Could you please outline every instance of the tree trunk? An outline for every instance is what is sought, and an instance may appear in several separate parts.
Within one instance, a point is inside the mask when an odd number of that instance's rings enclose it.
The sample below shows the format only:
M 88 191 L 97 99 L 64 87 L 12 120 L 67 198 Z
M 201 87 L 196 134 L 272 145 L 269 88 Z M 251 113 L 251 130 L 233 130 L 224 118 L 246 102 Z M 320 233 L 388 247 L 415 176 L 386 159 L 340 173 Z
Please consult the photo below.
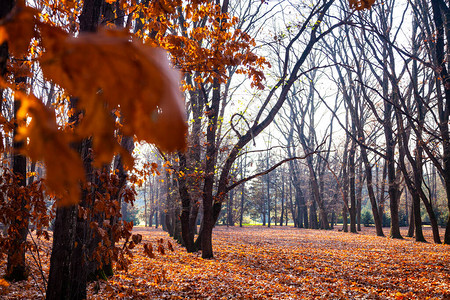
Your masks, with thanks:
M 62 256 L 53 258 L 53 253 L 52 251 L 51 265 L 55 270 L 49 280 L 47 291 L 47 299 L 67 299 L 67 295 L 59 294 L 60 292 L 69 293 L 69 299 L 79 300 L 86 299 L 87 273 L 88 273 L 86 257 L 88 257 L 86 246 L 86 240 L 89 236 L 90 229 L 86 220 L 82 219 L 76 208 L 59 208 L 63 210 L 67 209 L 69 211 L 61 211 L 59 215 L 70 215 L 70 211 L 76 211 L 75 217 L 76 221 L 74 225 L 69 224 L 59 225 L 68 228 L 73 228 L 74 239 L 70 240 L 63 234 L 54 236 L 53 243 L 53 250 L 57 255 L 68 254 L 70 251 L 70 256 Z M 92 32 L 96 31 L 98 24 L 103 0 L 84 0 L 82 11 L 79 18 L 80 22 L 80 32 Z M 85 173 L 92 177 L 90 150 L 90 140 L 85 140 L 79 145 L 79 152 L 85 167 Z M 65 271 L 69 270 L 68 275 L 69 282 L 63 282 L 57 277 L 61 271 Z M 80 203 L 80 207 L 86 206 L 88 193 L 83 189 Z M 76 110 L 76 99 L 71 99 L 70 107 Z M 71 117 L 74 124 L 78 122 L 78 114 L 75 114 Z M 72 219 L 65 219 L 61 223 L 74 221 Z M 51 279 L 58 282 L 50 282 Z M 55 232 L 60 230 L 55 228 Z
M 279 224 L 279 226 L 283 226 L 284 213 L 285 207 L 285 191 L 284 174 L 284 170 L 282 170 L 281 185 L 282 185 L 281 196 L 281 214 Z M 287 216 L 286 217 L 287 219 Z
M 201 242 L 202 258 L 207 258 L 205 259 L 213 258 L 212 239 L 212 234 L 213 228 L 218 217 L 215 217 L 213 208 L 214 202 L 213 194 L 214 176 L 214 170 L 216 161 L 217 151 L 215 142 L 217 127 L 220 98 L 220 85 L 219 80 L 215 77 L 213 84 L 213 88 L 212 103 L 210 108 L 207 112 L 209 123 L 207 134 L 207 139 L 205 173 L 205 177 L 203 191 L 203 214 L 201 238 Z
M 191 203 L 192 201 L 186 185 L 186 175 L 177 177 L 178 183 L 178 188 L 181 200 L 182 208 L 180 217 L 181 227 L 181 233 L 183 241 L 183 244 L 186 248 L 187 252 L 194 252 L 194 240 L 190 233 L 190 223 Z M 178 155 L 180 167 L 180 170 L 187 170 L 187 162 L 186 157 L 184 153 L 179 152 Z
M 356 143 L 352 140 L 351 146 L 350 146 L 348 166 L 349 172 L 349 176 L 350 198 L 350 203 L 351 205 L 349 210 L 350 212 L 350 231 L 353 233 L 357 233 L 356 224 L 356 200 L 355 169 L 355 151 Z
M 386 142 L 386 161 L 387 165 L 388 187 L 388 191 L 390 203 L 391 223 L 390 235 L 392 239 L 393 238 L 401 239 L 402 238 L 399 227 L 399 194 L 396 170 L 395 163 L 395 141 L 393 136 L 393 132 L 391 119 L 391 114 L 392 104 L 385 102 L 385 111 L 384 130 Z
M 88 267 L 91 257 L 90 255 L 92 250 L 89 245 L 90 239 L 94 238 L 92 230 L 89 225 L 93 216 L 92 207 L 92 190 L 89 188 L 82 188 L 81 200 L 78 206 L 78 210 L 79 212 L 76 219 L 75 234 L 75 242 L 73 247 L 70 270 L 71 280 L 71 299 L 77 300 L 86 299 L 87 285 L 88 275 L 90 271 Z M 86 178 L 87 182 L 94 182 L 94 171 L 92 165 L 92 155 L 90 154 L 92 146 L 92 139 L 84 139 L 81 144 L 81 148 L 80 152 L 84 166 Z M 88 212 L 88 217 L 83 213 L 84 211 Z
M 21 193 L 19 190 L 15 199 L 13 199 L 16 218 L 12 221 L 8 230 L 9 237 L 11 240 L 11 244 L 8 250 L 7 267 L 5 278 L 9 281 L 20 281 L 28 279 L 28 275 L 25 257 L 26 249 L 26 241 L 28 233 L 29 217 L 29 213 L 26 207 L 28 201 L 26 193 Z M 21 105 L 21 101 L 17 99 L 14 99 L 14 119 L 13 140 L 12 167 L 15 178 L 18 182 L 18 186 L 21 190 L 26 188 L 26 157 L 20 154 L 19 151 L 24 145 L 24 141 L 16 139 L 18 126 L 17 113 Z M 26 83 L 26 77 L 17 77 L 14 82 L 19 85 Z
M 414 235 L 415 224 L 414 219 L 415 221 L 414 206 L 414 202 L 412 201 L 410 206 L 411 208 L 411 210 L 409 218 L 409 226 L 408 230 L 407 237 L 413 237 Z
M 269 172 L 266 176 L 266 185 L 267 183 L 266 190 L 267 207 L 267 211 L 268 221 L 267 219 L 268 228 L 272 227 L 271 226 L 271 208 L 270 189 L 270 174 Z M 268 162 L 268 155 L 267 157 L 267 162 L 266 160 L 267 166 L 268 167 L 269 167 Z
M 229 193 L 229 201 L 228 205 L 227 220 L 227 225 L 230 226 L 234 226 L 233 212 L 233 208 L 234 190 L 231 190 Z
M 78 213 L 77 206 L 70 206 L 66 207 L 57 207 L 53 235 L 53 243 L 50 261 L 50 268 L 46 296 L 46 300 L 61 300 L 70 299 L 71 291 L 71 260 L 74 242 L 76 218 Z
M 8 250 L 7 267 L 5 278 L 10 281 L 20 281 L 28 278 L 25 257 L 25 244 L 28 231 L 28 212 L 26 208 L 27 199 L 23 196 L 19 196 L 13 201 L 17 201 L 17 218 L 10 223 L 9 236 L 11 240 L 11 244 Z M 26 184 L 26 157 L 17 153 L 17 150 L 23 146 L 23 141 L 16 141 L 15 137 L 17 133 L 17 121 L 14 121 L 13 142 L 12 167 L 14 176 L 17 178 L 19 186 L 25 188 Z M 2 79 L 6 79 L 7 73 L 7 67 L 9 55 L 8 43 L 5 41 L 0 46 L 0 75 Z M 15 5 L 15 1 L 11 0 L 3 0 L 0 6 L 0 20 L 8 15 Z M 17 113 L 21 103 L 18 99 L 14 99 L 14 119 L 16 119 Z M 17 77 L 15 80 L 16 84 L 26 83 L 26 77 Z M 3 95 L 3 89 L 0 89 L 0 95 Z
M 349 178 L 348 171 L 347 173 L 349 163 L 347 151 L 348 147 L 348 141 L 349 143 L 348 137 L 345 145 L 343 157 L 342 169 L 343 169 L 342 173 L 343 187 L 343 206 L 342 211 L 343 225 L 342 229 L 344 232 L 348 232 L 348 217 L 349 203 L 348 198 L 349 182 Z
M 317 213 L 316 202 L 314 201 L 312 201 L 309 207 L 309 225 L 311 225 L 307 228 L 314 229 L 319 229 L 319 224 L 317 218 Z
M 243 183 L 241 189 L 240 209 L 239 226 L 242 227 L 243 227 L 243 222 L 244 208 L 245 190 L 245 183 Z
M 361 231 L 361 219 L 362 199 L 362 195 L 363 183 L 364 179 L 362 165 L 362 160 L 360 156 L 358 160 L 359 161 L 358 166 L 358 180 L 356 196 L 357 212 L 357 217 L 356 215 L 357 221 L 357 231 Z

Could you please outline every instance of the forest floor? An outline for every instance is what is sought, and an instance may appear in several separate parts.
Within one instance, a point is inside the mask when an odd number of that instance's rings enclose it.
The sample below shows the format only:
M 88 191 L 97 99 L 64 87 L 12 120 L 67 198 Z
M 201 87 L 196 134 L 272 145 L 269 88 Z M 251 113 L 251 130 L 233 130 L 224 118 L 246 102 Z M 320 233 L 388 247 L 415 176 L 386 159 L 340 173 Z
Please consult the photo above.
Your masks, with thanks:
M 358 234 L 345 233 L 334 230 L 327 231 L 298 229 L 290 227 L 271 227 L 254 226 L 244 227 L 220 227 L 215 228 L 213 240 L 215 259 L 204 261 L 198 253 L 188 254 L 161 230 L 138 227 L 133 231 L 143 235 L 143 243 L 152 243 L 156 258 L 144 256 L 142 244 L 133 249 L 134 259 L 127 272 L 119 270 L 110 280 L 89 284 L 88 299 L 450 299 L 450 246 L 415 242 L 410 238 L 399 240 L 376 237 L 374 228 L 365 228 Z M 32 275 L 28 281 L 10 284 L 0 280 L 0 299 L 43 299 L 44 281 L 33 257 L 29 255 Z M 51 246 L 49 242 L 39 241 L 42 248 L 40 255 L 43 273 L 48 275 L 48 265 Z M 165 255 L 156 251 L 159 239 L 163 239 Z M 0 275 L 4 274 L 6 262 L 4 257 L 0 262 Z M 426 238 L 431 241 L 431 230 L 425 229 Z M 168 240 L 174 247 L 174 251 L 168 251 Z M 401 232 L 406 236 L 406 228 Z M 384 228 L 386 235 L 389 228 Z

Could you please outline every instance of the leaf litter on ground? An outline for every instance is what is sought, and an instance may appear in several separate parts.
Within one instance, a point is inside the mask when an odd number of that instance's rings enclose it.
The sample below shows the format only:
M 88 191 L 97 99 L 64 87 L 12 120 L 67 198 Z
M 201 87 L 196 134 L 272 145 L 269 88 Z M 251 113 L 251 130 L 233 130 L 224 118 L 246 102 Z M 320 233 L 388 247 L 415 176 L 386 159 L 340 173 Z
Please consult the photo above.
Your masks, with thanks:
M 279 227 L 252 226 L 243 228 L 217 226 L 214 231 L 213 240 L 215 259 L 204 261 L 199 253 L 188 253 L 162 230 L 138 227 L 132 232 L 142 234 L 142 243 L 132 250 L 134 257 L 128 271 L 118 271 L 108 280 L 89 284 L 88 299 L 296 299 L 450 299 L 450 246 L 430 243 L 419 243 L 410 238 L 400 240 L 377 237 L 373 228 L 364 228 L 360 234 L 345 233 L 334 230 L 327 231 Z M 43 299 L 43 279 L 29 252 L 31 276 L 28 281 L 8 284 L 0 282 L 0 299 Z M 44 272 L 48 274 L 51 243 L 42 243 L 41 256 Z M 145 254 L 143 245 L 152 245 L 153 259 Z M 0 261 L 1 274 L 5 272 L 6 258 Z M 431 240 L 431 230 L 425 229 L 426 236 Z M 406 228 L 401 232 L 406 236 Z

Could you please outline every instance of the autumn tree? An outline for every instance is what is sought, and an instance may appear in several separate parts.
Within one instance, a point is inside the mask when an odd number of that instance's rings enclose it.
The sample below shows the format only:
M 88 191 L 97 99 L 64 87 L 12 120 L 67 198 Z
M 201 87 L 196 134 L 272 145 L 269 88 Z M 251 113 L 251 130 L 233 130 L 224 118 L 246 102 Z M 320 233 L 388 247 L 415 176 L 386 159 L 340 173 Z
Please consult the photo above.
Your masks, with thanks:
M 35 37 L 44 51 L 38 61 L 45 77 L 55 82 L 73 96 L 68 105 L 72 110 L 71 124 L 59 129 L 54 113 L 31 94 L 16 92 L 16 97 L 22 102 L 17 114 L 19 119 L 28 115 L 32 121 L 19 127 L 20 138 L 29 142 L 20 149 L 34 160 L 41 160 L 45 163 L 48 192 L 59 197 L 47 298 L 63 298 L 84 299 L 86 295 L 86 282 L 88 274 L 115 258 L 123 268 L 127 266 L 124 254 L 108 247 L 122 236 L 126 239 L 125 244 L 131 247 L 139 242 L 138 238 L 131 240 L 130 227 L 125 223 L 121 225 L 110 223 L 108 219 L 119 212 L 118 197 L 130 198 L 132 194 L 123 190 L 116 191 L 127 175 L 118 168 L 118 175 L 113 174 L 113 182 L 109 178 L 109 170 L 104 166 L 111 161 L 114 154 L 119 154 L 130 166 L 131 162 L 126 143 L 120 143 L 115 136 L 119 123 L 115 123 L 116 116 L 120 116 L 120 131 L 126 136 L 136 136 L 137 140 L 158 141 L 160 147 L 167 150 L 183 147 L 185 125 L 183 111 L 176 82 L 176 75 L 164 65 L 164 54 L 155 49 L 130 40 L 127 32 L 106 30 L 95 33 L 100 20 L 103 1 L 85 1 L 81 11 L 79 28 L 81 32 L 74 38 L 77 28 L 72 26 L 77 12 L 76 7 L 67 7 L 69 26 L 59 28 L 46 17 L 45 22 L 39 19 L 37 11 L 19 2 L 3 24 L 7 34 L 2 35 L 2 43 L 6 38 L 12 50 L 25 52 L 31 38 Z M 98 70 L 126 66 L 131 56 L 135 59 L 134 70 L 128 72 L 125 68 L 112 79 L 107 74 L 95 75 L 90 71 L 93 63 L 98 65 L 94 68 Z M 142 84 L 141 78 L 149 78 L 153 85 Z M 63 20 L 64 11 L 57 11 L 55 15 Z M 100 254 L 101 249 L 107 249 L 101 253 L 109 255 L 106 261 Z M 108 228 L 116 232 L 112 236 L 105 233 Z M 103 211 L 106 205 L 111 205 L 107 212 Z M 173 133 L 170 139 L 165 135 L 169 132 Z M 158 128 L 167 128 L 163 134 Z M 154 118 L 148 118 L 153 112 Z M 103 239 L 105 243 L 97 243 Z
M 11 281 L 19 281 L 28 278 L 26 267 L 25 257 L 26 245 L 26 240 L 28 233 L 28 227 L 29 219 L 26 207 L 28 203 L 26 192 L 26 157 L 18 152 L 23 146 L 24 141 L 18 138 L 18 129 L 19 123 L 24 121 L 19 119 L 17 114 L 21 104 L 21 98 L 15 97 L 13 101 L 13 113 L 11 122 L 13 122 L 11 156 L 11 161 L 13 181 L 18 181 L 18 184 L 15 199 L 11 199 L 11 207 L 17 209 L 13 213 L 17 216 L 11 220 L 9 225 L 8 232 L 10 239 L 10 243 L 8 251 L 8 256 L 6 278 Z M 2 79 L 7 80 L 7 64 L 13 65 L 10 60 L 11 56 L 15 62 L 16 72 L 10 70 L 18 90 L 25 91 L 27 78 L 24 74 L 27 69 L 27 65 L 21 63 L 23 52 L 18 50 L 16 47 L 8 45 L 8 41 L 1 41 L 0 50 L 0 70 Z M 14 5 L 14 1 L 4 1 L 0 10 L 0 19 L 5 18 L 12 10 Z M 6 90 L 1 89 L 2 97 Z M 2 197 L 8 197 L 6 194 Z M 4 118 L 3 125 L 5 125 Z
M 313 49 L 314 45 L 335 28 L 339 26 L 339 22 L 322 29 L 322 21 L 326 13 L 333 3 L 332 1 L 324 1 L 312 6 L 304 21 L 298 24 L 295 29 L 286 45 L 284 52 L 280 57 L 282 61 L 281 73 L 279 78 L 268 92 L 267 97 L 263 100 L 263 104 L 257 114 L 254 120 L 250 125 L 250 129 L 240 136 L 237 142 L 229 153 L 222 170 L 219 179 L 216 197 L 219 197 L 228 190 L 227 183 L 230 169 L 239 153 L 243 147 L 266 128 L 273 120 L 287 98 L 288 94 L 293 86 L 303 74 L 304 63 Z M 300 39 L 304 39 L 301 48 L 299 57 L 295 55 L 297 43 Z M 215 217 L 221 208 L 221 201 L 215 202 Z M 311 28 L 308 27 L 309 22 L 315 25 Z M 326 219 L 322 218 L 324 225 Z M 265 110 L 268 113 L 264 114 Z

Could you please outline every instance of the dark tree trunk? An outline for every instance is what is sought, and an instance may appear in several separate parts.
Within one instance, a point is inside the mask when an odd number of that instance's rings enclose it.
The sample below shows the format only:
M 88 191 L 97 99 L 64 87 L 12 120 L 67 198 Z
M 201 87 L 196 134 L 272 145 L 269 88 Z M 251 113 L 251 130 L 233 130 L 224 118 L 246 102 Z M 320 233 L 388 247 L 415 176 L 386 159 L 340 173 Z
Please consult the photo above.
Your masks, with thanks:
M 229 193 L 228 211 L 227 212 L 227 225 L 230 226 L 234 226 L 233 210 L 234 190 L 231 190 Z
M 349 176 L 347 171 L 349 162 L 348 157 L 348 137 L 345 145 L 343 157 L 342 169 L 343 191 L 343 206 L 342 210 L 343 224 L 342 230 L 345 232 L 348 232 L 348 217 L 349 203 L 348 199 L 349 181 Z
M 191 204 L 192 200 L 187 189 L 186 180 L 186 175 L 178 177 L 178 187 L 182 205 L 182 209 L 180 217 L 181 227 L 181 233 L 183 241 L 183 244 L 186 248 L 187 252 L 195 252 L 194 244 L 194 240 L 190 233 L 190 222 Z M 179 152 L 178 155 L 180 167 L 181 170 L 187 170 L 187 164 L 186 157 L 184 153 Z
M 46 296 L 46 300 L 61 299 L 71 299 L 70 297 L 72 293 L 72 260 L 75 242 L 76 231 L 78 211 L 78 205 L 70 205 L 72 206 L 62 207 L 57 206 L 56 211 L 56 215 L 54 227 L 52 252 L 50 260 L 50 268 Z M 78 121 L 78 114 L 73 114 L 68 121 L 74 124 Z M 75 109 L 77 100 L 73 98 L 70 104 L 71 108 Z
M 426 241 L 423 235 L 422 226 L 421 216 L 420 207 L 420 198 L 418 194 L 416 193 L 415 192 L 413 196 L 412 194 L 413 202 L 413 213 L 414 217 L 415 235 L 415 240 L 420 242 L 424 242 Z
M 270 174 L 269 172 L 266 176 L 266 185 L 267 183 L 266 190 L 267 209 L 267 214 L 268 218 L 267 223 L 269 229 L 271 226 L 271 206 L 270 187 Z M 267 153 L 266 160 L 266 167 L 269 168 L 268 155 Z
M 27 200 L 23 195 L 14 199 L 17 203 L 17 218 L 10 223 L 9 236 L 12 241 L 8 253 L 6 274 L 5 278 L 10 281 L 20 281 L 28 278 L 25 257 L 25 244 L 28 231 L 28 212 L 25 208 Z M 16 141 L 15 137 L 17 133 L 17 123 L 15 120 L 13 134 L 13 142 L 12 167 L 14 176 L 18 179 L 18 183 L 20 187 L 26 187 L 26 157 L 17 153 L 18 149 L 23 146 L 23 141 Z M 9 51 L 7 42 L 3 42 L 0 46 L 0 75 L 4 80 L 7 75 L 7 67 L 9 55 Z M 8 15 L 15 5 L 15 1 L 11 0 L 3 0 L 0 6 L 0 20 Z M 20 100 L 14 99 L 14 119 L 16 119 L 18 109 L 20 108 Z M 26 83 L 26 77 L 17 77 L 15 81 L 17 85 Z M 0 95 L 3 95 L 3 89 L 0 89 Z
M 11 223 L 8 232 L 11 242 L 10 248 L 8 249 L 7 266 L 6 274 L 5 278 L 10 281 L 19 281 L 26 280 L 28 277 L 25 257 L 27 233 L 28 235 L 29 213 L 26 207 L 29 200 L 25 194 L 21 193 L 17 193 L 16 199 L 11 199 L 15 202 L 16 218 Z M 14 117 L 13 142 L 12 165 L 13 173 L 17 180 L 20 188 L 26 188 L 26 157 L 17 152 L 24 146 L 24 141 L 18 140 L 16 139 L 18 126 L 17 113 L 21 105 L 21 101 L 17 99 L 14 99 Z M 26 77 L 17 77 L 14 82 L 19 85 L 26 83 Z
M 450 104 L 450 75 L 448 69 L 448 62 L 445 41 L 448 45 L 449 37 L 449 30 L 450 30 L 448 21 L 450 17 L 449 8 L 446 2 L 438 0 L 431 0 L 434 19 L 434 23 L 436 28 L 436 37 L 435 56 L 436 60 L 434 64 L 439 71 L 435 75 L 443 80 L 436 80 L 436 85 L 440 85 L 444 88 L 444 92 L 442 96 L 441 87 L 437 87 L 438 93 L 438 106 L 439 126 L 440 136 L 442 140 L 442 150 L 443 154 L 442 159 L 442 174 L 444 181 L 445 188 L 447 196 L 447 203 L 448 211 L 450 211 L 450 139 L 449 126 Z M 444 238 L 444 244 L 450 244 L 450 214 L 449 212 Z
M 296 213 L 296 209 L 295 209 L 293 201 L 292 187 L 292 183 L 293 182 L 289 181 L 289 206 L 292 217 L 294 223 L 294 227 L 298 227 L 297 221 L 298 219 L 298 217 Z
M 392 104 L 385 102 L 384 122 L 383 126 L 386 143 L 386 161 L 387 165 L 388 187 L 388 192 L 390 203 L 391 224 L 390 235 L 393 238 L 401 239 L 402 237 L 400 232 L 399 223 L 399 192 L 395 162 L 395 145 L 396 143 L 393 134 L 393 130 L 391 118 Z
M 2 78 L 5 78 L 7 71 L 7 63 L 9 56 L 9 51 L 7 42 L 5 40 L 0 46 L 0 76 L 2 76 Z M 11 11 L 15 4 L 15 0 L 2 0 L 0 7 L 0 19 L 2 19 L 8 15 Z
M 86 242 L 89 237 L 90 229 L 87 220 L 80 218 L 81 216 L 76 208 L 60 208 L 60 216 L 66 216 L 75 211 L 75 217 L 76 221 L 72 224 L 59 224 L 65 228 L 73 229 L 74 239 L 67 239 L 67 232 L 56 235 L 53 240 L 53 248 L 51 260 L 51 266 L 56 270 L 50 271 L 54 276 L 50 277 L 47 290 L 47 299 L 72 299 L 77 300 L 86 299 L 87 273 L 88 273 L 87 264 L 88 253 L 86 247 Z M 103 0 L 84 0 L 82 11 L 80 15 L 80 32 L 92 32 L 96 31 L 98 24 Z M 78 147 L 79 152 L 85 167 L 85 171 L 88 176 L 92 176 L 92 172 L 90 152 L 90 140 L 84 140 Z M 80 208 L 88 205 L 87 201 L 88 191 L 83 190 Z M 61 275 L 61 271 L 67 272 L 68 269 L 68 274 L 64 274 L 63 278 L 68 278 L 69 283 L 61 281 L 57 276 Z M 76 99 L 71 99 L 70 107 L 76 109 Z M 75 124 L 78 120 L 78 114 L 74 114 L 72 121 Z M 62 223 L 74 221 L 71 218 L 62 220 Z M 53 251 L 60 257 L 53 258 Z M 65 294 L 58 294 L 62 292 L 64 293 L 69 292 L 69 297 Z M 55 232 L 59 232 L 55 224 Z M 70 254 L 70 256 L 61 256 L 64 254 Z M 50 282 L 52 280 L 57 282 Z
M 414 175 L 414 180 L 411 179 L 409 174 L 406 168 L 405 159 L 406 155 L 410 161 L 415 173 L 417 173 L 416 167 L 418 162 L 413 160 L 409 152 L 408 145 L 408 134 L 406 134 L 400 112 L 396 111 L 397 122 L 399 127 L 399 166 L 403 173 L 406 184 L 412 197 L 414 221 L 415 227 L 415 237 L 416 241 L 425 242 L 422 230 L 422 224 L 420 210 L 420 198 L 419 194 L 418 189 L 420 189 L 421 182 L 416 181 L 418 180 L 421 181 L 417 175 L 419 174 Z
M 408 230 L 407 237 L 413 237 L 414 235 L 415 224 L 414 219 L 415 221 L 414 208 L 414 202 L 412 201 L 410 206 L 411 208 L 411 210 L 409 218 L 409 226 Z
M 78 213 L 76 221 L 75 234 L 75 241 L 73 246 L 70 270 L 71 280 L 71 295 L 70 299 L 86 299 L 88 274 L 90 273 L 89 267 L 90 255 L 92 250 L 89 244 L 93 233 L 89 225 L 92 218 L 92 190 L 83 187 L 81 195 L 81 200 L 78 206 L 78 211 L 91 211 L 86 217 L 83 213 Z M 81 144 L 81 151 L 80 151 L 84 166 L 86 178 L 87 182 L 94 182 L 94 170 L 92 166 L 92 155 L 90 154 L 92 146 L 92 139 L 84 139 Z
M 356 218 L 357 224 L 357 230 L 361 232 L 361 219 L 362 199 L 362 195 L 363 183 L 364 179 L 362 167 L 362 160 L 360 156 L 358 160 L 359 161 L 358 166 L 358 180 L 356 196 L 357 214 Z
M 241 186 L 241 192 L 240 207 L 239 226 L 242 227 L 243 225 L 244 206 L 245 194 L 245 183 L 242 183 Z M 241 158 L 240 165 L 240 177 L 243 178 L 244 178 L 244 169 L 246 166 L 247 156 L 246 154 L 242 160 Z
M 352 140 L 349 153 L 348 162 L 349 177 L 350 197 L 350 203 L 351 205 L 349 210 L 350 212 L 350 231 L 353 233 L 357 233 L 356 224 L 356 196 L 355 173 L 355 151 L 356 143 Z
M 241 227 L 243 227 L 243 222 L 244 208 L 245 190 L 245 184 L 242 184 L 241 191 L 240 208 L 239 225 Z
M 71 262 L 70 258 L 72 255 L 75 232 L 75 226 L 77 214 L 77 206 L 70 206 L 66 207 L 57 207 L 53 235 L 53 244 L 50 261 L 50 269 L 46 294 L 46 300 L 61 300 L 70 299 L 71 291 L 71 275 L 70 277 Z
M 279 226 L 283 226 L 284 213 L 285 207 L 285 191 L 284 174 L 284 170 L 282 170 L 281 185 L 282 183 L 281 198 L 281 214 L 279 224 Z M 287 216 L 286 217 L 287 219 Z
M 295 191 L 296 214 L 294 213 L 294 209 L 292 205 L 293 213 L 292 213 L 294 220 L 295 227 L 302 228 L 309 228 L 308 218 L 308 214 L 305 197 L 302 190 L 300 176 L 300 171 L 297 164 L 291 160 L 289 163 L 290 176 L 292 182 L 290 186 L 291 200 L 292 203 L 292 184 L 293 184 Z M 288 140 L 289 140 L 289 145 L 291 145 L 293 136 L 292 137 L 293 131 L 293 127 L 290 132 Z M 290 146 L 287 148 L 289 157 L 294 157 L 294 155 L 291 151 L 291 147 Z
M 209 122 L 207 133 L 207 139 L 205 173 L 206 174 L 204 182 L 203 193 L 203 213 L 201 237 L 201 242 L 202 258 L 213 258 L 212 239 L 212 231 L 218 216 L 215 217 L 213 208 L 214 202 L 213 194 L 214 176 L 214 171 L 216 160 L 217 152 L 215 140 L 216 136 L 220 98 L 220 84 L 218 79 L 214 79 L 212 101 L 211 107 L 207 113 Z
M 334 226 L 336 217 L 334 209 L 333 209 L 331 217 L 330 228 L 332 231 L 334 228 Z
M 317 219 L 317 213 L 316 202 L 314 201 L 312 201 L 309 207 L 309 225 L 311 225 L 307 228 L 314 229 L 319 229 L 319 223 Z

